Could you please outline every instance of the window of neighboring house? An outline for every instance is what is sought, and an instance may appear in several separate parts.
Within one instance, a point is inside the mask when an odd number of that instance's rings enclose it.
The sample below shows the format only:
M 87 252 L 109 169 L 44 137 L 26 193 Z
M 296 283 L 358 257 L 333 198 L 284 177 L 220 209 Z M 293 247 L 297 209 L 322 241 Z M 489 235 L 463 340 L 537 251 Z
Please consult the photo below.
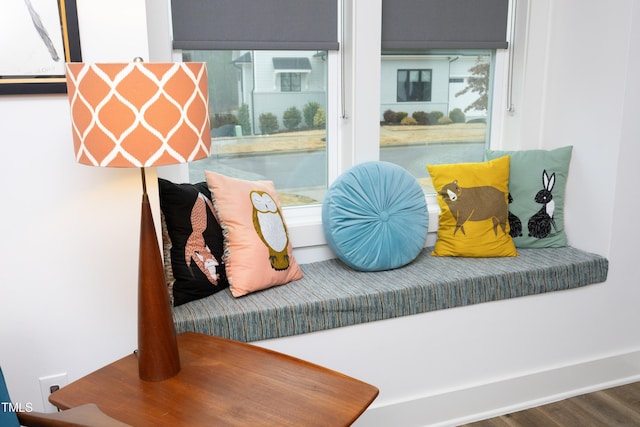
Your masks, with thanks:
M 190 182 L 203 181 L 204 170 L 211 170 L 240 179 L 273 181 L 283 206 L 321 204 L 327 187 L 327 125 L 328 93 L 327 86 L 328 58 L 327 51 L 203 50 L 182 50 L 183 61 L 202 61 L 207 63 L 209 81 L 210 113 L 212 139 L 211 154 L 209 158 L 189 163 Z M 274 84 L 274 78 L 280 80 L 280 87 Z M 305 80 L 304 91 L 301 82 L 303 73 Z
M 399 50 L 382 50 L 381 66 L 380 111 L 380 159 L 401 165 L 417 178 L 426 194 L 435 194 L 426 166 L 430 164 L 482 161 L 489 140 L 488 123 L 491 114 L 491 95 L 495 50 Z
M 406 102 L 415 101 L 426 102 L 431 101 L 431 70 L 425 69 L 416 69 L 412 70 L 397 70 L 397 102 Z
M 282 92 L 301 92 L 301 83 L 302 77 L 301 73 L 280 73 L 280 83 Z

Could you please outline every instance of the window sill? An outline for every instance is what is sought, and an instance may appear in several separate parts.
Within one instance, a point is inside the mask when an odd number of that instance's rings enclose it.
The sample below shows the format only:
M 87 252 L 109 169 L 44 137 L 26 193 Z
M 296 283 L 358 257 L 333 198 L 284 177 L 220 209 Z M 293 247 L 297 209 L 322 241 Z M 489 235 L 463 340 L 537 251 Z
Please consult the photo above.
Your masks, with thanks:
M 324 246 L 327 244 L 324 234 L 322 223 L 321 205 L 314 205 L 312 206 L 305 206 L 284 208 L 284 214 L 288 229 L 290 238 L 294 249 L 311 247 Z M 425 195 L 429 219 L 428 233 L 436 233 L 438 226 L 438 219 L 440 211 L 435 194 Z

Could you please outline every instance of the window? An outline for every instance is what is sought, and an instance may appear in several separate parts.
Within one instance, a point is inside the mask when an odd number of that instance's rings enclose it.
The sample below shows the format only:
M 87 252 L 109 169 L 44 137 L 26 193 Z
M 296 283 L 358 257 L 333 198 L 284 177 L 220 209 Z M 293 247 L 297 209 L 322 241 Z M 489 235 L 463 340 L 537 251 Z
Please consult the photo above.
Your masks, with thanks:
M 380 159 L 401 165 L 417 178 L 427 195 L 435 192 L 426 168 L 427 164 L 482 161 L 489 137 L 487 123 L 490 116 L 494 50 L 407 50 L 390 49 L 382 51 L 380 98 L 381 102 Z
M 484 151 L 488 143 L 492 101 L 491 97 L 496 59 L 500 50 L 507 48 L 508 0 L 459 1 L 441 0 L 380 0 L 382 5 L 381 36 L 380 120 L 380 158 L 403 166 L 418 179 L 426 194 L 433 194 L 434 190 L 426 169 L 427 164 L 482 161 Z M 430 69 L 429 98 L 424 96 L 426 79 L 416 72 Z M 401 92 L 400 79 L 404 83 Z
M 328 55 L 326 51 L 233 51 L 183 50 L 184 61 L 205 61 L 208 65 L 210 85 L 210 108 L 212 132 L 212 153 L 210 158 L 189 164 L 191 182 L 202 180 L 204 170 L 209 169 L 242 179 L 273 179 L 285 206 L 321 204 L 329 182 L 327 117 L 328 105 Z M 379 159 L 401 165 L 416 177 L 427 195 L 435 193 L 425 164 L 471 161 L 481 161 L 489 140 L 488 124 L 490 113 L 494 50 L 427 50 L 423 51 L 383 50 L 380 62 L 380 124 Z
M 280 86 L 282 92 L 301 92 L 301 73 L 280 73 Z
M 206 169 L 241 179 L 273 181 L 283 205 L 289 206 L 321 203 L 327 187 L 327 52 L 308 51 L 220 50 L 182 50 L 183 61 L 202 61 L 207 63 L 209 79 L 210 112 L 212 137 L 211 156 L 189 164 L 189 177 L 191 182 L 202 181 Z
M 202 179 L 202 170 L 207 168 L 245 179 L 271 179 L 282 193 L 284 205 L 319 205 L 330 181 L 355 163 L 378 159 L 397 163 L 409 170 L 421 183 L 426 193 L 433 193 L 425 164 L 481 160 L 488 140 L 493 72 L 496 52 L 506 47 L 507 0 L 485 0 L 481 2 L 452 2 L 445 0 L 374 0 L 372 9 L 358 9 L 351 3 L 332 0 L 289 0 L 259 3 L 249 11 L 241 10 L 232 2 L 212 0 L 191 8 L 190 3 L 172 2 L 174 48 L 180 50 L 185 60 L 205 60 L 209 65 L 213 138 L 211 159 L 190 165 L 192 181 Z M 381 39 L 382 56 L 368 54 L 380 50 L 370 48 Z M 296 37 L 281 28 L 302 29 Z M 366 73 L 380 66 L 380 80 L 377 73 Z M 274 24 L 271 18 L 287 17 Z M 379 96 L 380 103 L 368 101 Z M 308 37 L 317 31 L 321 37 Z
M 284 205 L 320 204 L 327 187 L 327 146 L 335 136 L 338 118 L 336 112 L 335 92 L 326 90 L 331 83 L 335 87 L 337 56 L 340 45 L 338 40 L 339 0 L 291 0 L 240 2 L 221 0 L 194 1 L 170 0 L 173 47 L 185 60 L 204 61 L 208 64 L 212 133 L 212 155 L 207 159 L 189 164 L 189 179 L 193 182 L 202 181 L 204 169 L 214 170 L 230 176 L 246 179 L 267 179 L 273 181 Z M 186 175 L 184 168 L 179 174 Z
M 200 2 L 171 0 L 173 48 L 186 59 L 217 62 L 216 56 L 224 55 L 215 67 L 224 67 L 225 73 L 209 65 L 212 123 L 215 123 L 212 158 L 184 166 L 177 172 L 183 180 L 189 167 L 191 182 L 202 181 L 204 168 L 241 178 L 273 180 L 281 195 L 292 242 L 303 262 L 327 255 L 319 207 L 329 183 L 355 163 L 379 159 L 397 163 L 409 170 L 423 186 L 431 207 L 436 205 L 425 164 L 467 160 L 481 160 L 489 135 L 494 71 L 505 69 L 508 0 L 485 0 L 478 2 L 439 0 L 368 0 L 365 7 L 357 7 L 356 2 L 329 0 L 286 0 L 254 2 L 250 8 L 238 8 L 238 2 L 215 0 Z M 433 113 L 429 122 L 437 122 L 438 111 L 447 119 L 456 107 L 465 114 L 465 122 L 448 125 L 403 125 L 385 120 L 385 111 L 404 113 L 411 119 L 416 112 Z M 422 84 L 422 97 L 412 101 L 398 101 L 398 70 L 429 71 L 430 76 L 420 76 L 416 83 Z M 478 87 L 487 82 L 486 108 L 464 109 L 482 97 L 470 88 L 462 95 L 454 96 L 469 86 L 470 69 L 480 60 L 489 64 L 488 75 Z M 300 92 L 283 92 L 280 73 L 300 73 Z M 302 124 L 291 130 L 285 127 L 283 116 L 292 105 L 302 112 Z M 320 105 L 313 118 L 313 128 L 308 127 L 304 106 L 314 102 Z M 219 126 L 229 117 L 230 113 L 240 123 L 225 127 Z M 167 36 L 150 37 L 150 44 L 160 44 Z M 296 112 L 287 112 L 291 124 L 296 122 Z M 268 109 L 261 108 L 267 98 L 271 104 Z M 212 56 L 202 60 L 199 52 Z M 235 130 L 232 136 L 223 132 Z
M 425 102 L 431 100 L 431 70 L 424 69 L 422 70 L 398 70 L 397 75 L 397 102 L 423 101 Z

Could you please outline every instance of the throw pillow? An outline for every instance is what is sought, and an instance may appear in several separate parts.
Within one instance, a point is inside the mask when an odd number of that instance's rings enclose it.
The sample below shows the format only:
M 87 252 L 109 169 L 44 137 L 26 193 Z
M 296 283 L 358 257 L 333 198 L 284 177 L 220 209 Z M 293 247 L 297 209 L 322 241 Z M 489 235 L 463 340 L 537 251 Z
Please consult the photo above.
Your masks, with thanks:
M 194 184 L 178 184 L 159 178 L 160 205 L 167 227 L 167 232 L 171 241 L 170 260 L 175 281 L 173 285 L 173 302 L 176 306 L 211 295 L 220 290 L 228 287 L 222 256 L 223 252 L 223 239 L 222 230 L 215 217 L 209 189 L 206 182 Z
M 294 257 L 278 196 L 271 181 L 250 181 L 233 178 L 210 171 L 205 171 L 206 180 L 211 191 L 215 210 L 224 234 L 224 253 L 223 258 L 232 296 L 237 297 L 253 292 L 300 279 L 303 274 Z
M 486 162 L 433 165 L 426 165 L 432 178 L 441 211 L 436 242 L 432 255 L 441 256 L 485 257 L 518 256 L 513 241 L 509 233 L 508 214 L 508 198 L 509 156 Z
M 325 236 L 330 247 L 337 257 L 351 268 L 362 271 L 377 271 L 398 268 L 414 260 L 423 248 L 427 237 L 428 216 L 424 193 L 415 178 L 403 168 L 393 163 L 373 161 L 354 166 L 339 177 L 326 192 L 322 208 L 322 219 Z
M 552 150 L 492 151 L 487 151 L 486 155 L 488 159 L 495 159 L 506 155 L 510 156 L 510 170 L 509 185 L 510 199 L 509 212 L 510 232 L 517 248 L 527 248 L 563 247 L 567 245 L 567 237 L 565 232 L 564 211 L 564 201 L 565 191 L 572 151 L 572 145 Z

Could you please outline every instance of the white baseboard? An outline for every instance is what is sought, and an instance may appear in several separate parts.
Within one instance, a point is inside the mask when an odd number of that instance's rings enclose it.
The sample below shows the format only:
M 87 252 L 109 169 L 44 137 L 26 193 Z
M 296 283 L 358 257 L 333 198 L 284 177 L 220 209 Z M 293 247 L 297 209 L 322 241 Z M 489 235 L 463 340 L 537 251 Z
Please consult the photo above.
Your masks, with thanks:
M 428 396 L 424 396 L 378 407 L 373 406 L 360 417 L 354 425 L 358 427 L 453 426 L 493 417 L 595 391 L 640 380 L 640 350 L 527 375 Z

